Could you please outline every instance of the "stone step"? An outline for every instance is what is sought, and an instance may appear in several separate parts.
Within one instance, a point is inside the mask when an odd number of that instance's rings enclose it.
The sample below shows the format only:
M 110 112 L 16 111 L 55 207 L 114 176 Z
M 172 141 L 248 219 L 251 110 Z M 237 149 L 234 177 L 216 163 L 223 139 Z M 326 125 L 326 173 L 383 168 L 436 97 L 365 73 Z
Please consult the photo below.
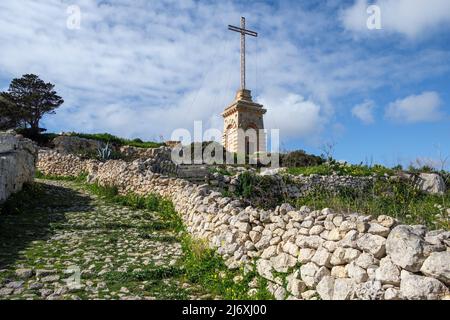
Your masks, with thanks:
M 205 180 L 205 177 L 208 175 L 209 171 L 208 172 L 208 167 L 204 165 L 182 165 L 178 167 L 177 176 L 192 182 L 202 182 L 202 184 Z

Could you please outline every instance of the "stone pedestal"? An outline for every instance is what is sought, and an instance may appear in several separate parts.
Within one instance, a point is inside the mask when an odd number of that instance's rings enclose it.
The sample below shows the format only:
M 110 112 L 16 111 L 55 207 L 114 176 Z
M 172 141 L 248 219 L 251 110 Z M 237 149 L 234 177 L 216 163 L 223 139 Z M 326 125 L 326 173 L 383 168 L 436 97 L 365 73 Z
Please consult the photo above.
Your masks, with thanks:
M 222 115 L 224 119 L 223 145 L 227 151 L 235 153 L 241 153 L 252 154 L 256 152 L 266 152 L 266 136 L 259 131 L 264 128 L 263 116 L 267 110 L 260 104 L 253 102 L 250 90 L 246 90 L 244 89 L 237 92 L 234 102 L 223 111 Z

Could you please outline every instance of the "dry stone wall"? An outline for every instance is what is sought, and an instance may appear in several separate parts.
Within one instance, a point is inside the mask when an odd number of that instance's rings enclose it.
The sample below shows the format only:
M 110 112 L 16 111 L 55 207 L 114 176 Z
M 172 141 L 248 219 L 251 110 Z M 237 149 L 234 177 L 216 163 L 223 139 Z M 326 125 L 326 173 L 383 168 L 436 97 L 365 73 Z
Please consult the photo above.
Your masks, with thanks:
M 100 161 L 94 160 L 88 160 L 82 159 L 76 155 L 63 153 L 49 149 L 40 149 L 38 154 L 38 158 L 37 167 L 40 172 L 46 175 L 51 176 L 68 176 L 75 177 L 80 175 L 84 173 L 89 173 L 100 164 Z
M 54 149 L 59 152 L 64 153 L 80 154 L 89 153 L 96 154 L 99 148 L 103 148 L 105 144 L 103 142 L 96 140 L 83 138 L 75 136 L 66 135 L 58 136 L 52 140 L 52 144 L 54 145 Z
M 126 162 L 114 160 L 99 164 L 95 167 L 85 164 L 91 171 L 90 179 L 102 185 L 114 185 L 123 193 L 134 192 L 141 195 L 156 193 L 171 199 L 190 233 L 197 238 L 204 239 L 222 255 L 230 268 L 235 268 L 243 265 L 249 267 L 255 263 L 258 273 L 269 280 L 268 288 L 277 299 L 333 299 L 337 300 L 354 299 L 449 299 L 450 271 L 450 232 L 445 230 L 429 231 L 423 226 L 411 226 L 399 224 L 394 218 L 387 216 L 372 217 L 355 214 L 344 215 L 327 209 L 313 211 L 306 207 L 296 210 L 285 203 L 273 210 L 265 210 L 244 206 L 239 200 L 223 197 L 221 193 L 210 190 L 209 185 L 196 185 L 184 180 L 165 176 L 152 172 L 151 165 L 143 161 Z M 57 164 L 51 164 L 56 158 L 48 157 L 39 161 L 39 169 L 44 172 L 49 168 L 61 175 L 71 175 L 72 171 L 63 172 L 64 162 L 83 163 L 61 155 L 57 160 Z
M 0 203 L 4 202 L 11 194 L 20 191 L 24 183 L 32 182 L 34 178 L 35 168 L 35 164 L 37 156 L 37 148 L 34 143 L 30 140 L 11 132 L 0 132 Z
M 90 139 L 64 134 L 53 139 L 51 143 L 53 150 L 61 153 L 79 155 L 97 155 L 99 150 L 106 147 L 106 143 L 102 141 L 93 139 Z M 115 143 L 109 143 L 108 146 L 111 150 L 120 155 L 121 159 L 128 161 L 132 161 L 138 159 L 142 159 L 144 160 L 157 157 L 160 153 L 167 153 L 168 147 L 151 148 L 141 148 L 127 145 L 119 146 Z
M 397 176 L 342 176 L 337 174 L 327 175 L 320 175 L 316 174 L 308 175 L 302 175 L 296 176 L 276 171 L 272 174 L 256 174 L 259 186 L 253 196 L 248 199 L 250 203 L 265 207 L 270 206 L 272 202 L 277 203 L 279 199 L 296 199 L 317 192 L 325 192 L 333 194 L 338 194 L 342 192 L 350 191 L 356 194 L 360 194 L 371 191 L 372 188 L 377 180 L 400 180 L 409 181 L 420 190 L 427 193 L 441 195 L 446 192 L 446 186 L 444 180 L 439 174 L 431 173 L 422 173 L 415 175 L 403 173 Z M 217 172 L 210 174 L 207 180 L 208 184 L 218 191 L 225 191 L 234 192 L 239 184 L 242 176 L 242 171 L 231 176 L 221 174 Z
M 160 148 L 141 148 L 130 146 L 121 146 L 119 149 L 120 154 L 127 160 L 145 159 L 154 158 L 160 150 Z
M 258 192 L 252 200 L 253 203 L 260 203 L 264 204 L 269 199 L 295 199 L 320 190 L 325 190 L 331 193 L 337 193 L 345 189 L 350 189 L 359 193 L 363 192 L 372 186 L 376 178 L 372 177 L 362 177 L 331 175 L 324 176 L 315 174 L 308 176 L 301 175 L 297 176 L 286 174 L 276 174 L 272 175 L 256 175 L 267 188 L 259 188 Z M 234 192 L 240 183 L 242 172 L 238 173 L 233 176 L 223 175 L 217 172 L 209 175 L 208 183 L 219 191 L 224 191 Z M 385 179 L 385 177 L 378 177 L 378 179 Z
M 39 171 L 48 176 L 70 176 L 75 177 L 85 173 L 90 176 L 98 169 L 96 168 L 104 162 L 92 159 L 83 159 L 76 155 L 68 153 L 63 153 L 53 149 L 45 148 L 39 149 L 38 164 L 37 164 Z M 155 149 L 148 149 L 152 151 L 148 153 L 149 158 L 138 160 L 145 164 L 151 171 L 159 173 L 162 172 L 167 175 L 177 175 L 177 167 L 170 159 L 170 149 L 163 147 Z

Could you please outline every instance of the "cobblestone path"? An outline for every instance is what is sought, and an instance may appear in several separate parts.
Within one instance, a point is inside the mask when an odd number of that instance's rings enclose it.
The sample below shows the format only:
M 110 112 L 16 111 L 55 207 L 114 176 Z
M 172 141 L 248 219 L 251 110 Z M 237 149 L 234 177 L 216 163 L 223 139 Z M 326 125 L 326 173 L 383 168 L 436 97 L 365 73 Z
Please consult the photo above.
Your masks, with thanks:
M 176 237 L 158 217 L 156 213 L 143 210 L 137 210 L 107 203 L 100 199 L 83 191 L 72 182 L 40 181 L 36 184 L 43 194 L 29 204 L 25 213 L 0 215 L 0 299 L 207 299 L 211 297 L 199 288 L 184 281 L 179 260 L 182 255 L 181 246 Z

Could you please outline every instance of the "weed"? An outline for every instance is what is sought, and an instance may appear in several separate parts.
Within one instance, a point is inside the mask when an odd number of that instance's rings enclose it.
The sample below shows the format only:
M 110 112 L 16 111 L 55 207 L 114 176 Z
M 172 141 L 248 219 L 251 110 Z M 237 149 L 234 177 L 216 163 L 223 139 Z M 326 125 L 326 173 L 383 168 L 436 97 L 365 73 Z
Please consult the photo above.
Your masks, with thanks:
M 443 195 L 432 195 L 424 193 L 419 190 L 412 184 L 404 181 L 383 180 L 377 180 L 372 186 L 362 190 L 358 190 L 347 188 L 331 191 L 324 188 L 315 188 L 302 197 L 291 201 L 295 206 L 300 207 L 304 205 L 317 209 L 328 207 L 341 212 L 357 212 L 363 214 L 376 216 L 381 215 L 388 215 L 396 218 L 404 223 L 415 224 L 423 224 L 432 229 L 438 229 L 440 228 L 449 229 L 450 226 L 448 214 L 446 210 L 450 205 L 450 191 Z
M 184 235 L 182 242 L 182 247 L 184 252 L 183 265 L 185 268 L 185 274 L 188 280 L 201 286 L 219 295 L 225 299 L 272 299 L 273 297 L 267 290 L 267 281 L 256 273 L 254 269 L 249 272 L 244 272 L 243 268 L 236 270 L 230 270 L 225 264 L 222 257 L 219 256 L 216 251 L 208 247 L 207 242 L 193 239 L 188 235 Z M 259 288 L 254 296 L 249 296 L 249 283 L 256 277 L 258 281 Z

